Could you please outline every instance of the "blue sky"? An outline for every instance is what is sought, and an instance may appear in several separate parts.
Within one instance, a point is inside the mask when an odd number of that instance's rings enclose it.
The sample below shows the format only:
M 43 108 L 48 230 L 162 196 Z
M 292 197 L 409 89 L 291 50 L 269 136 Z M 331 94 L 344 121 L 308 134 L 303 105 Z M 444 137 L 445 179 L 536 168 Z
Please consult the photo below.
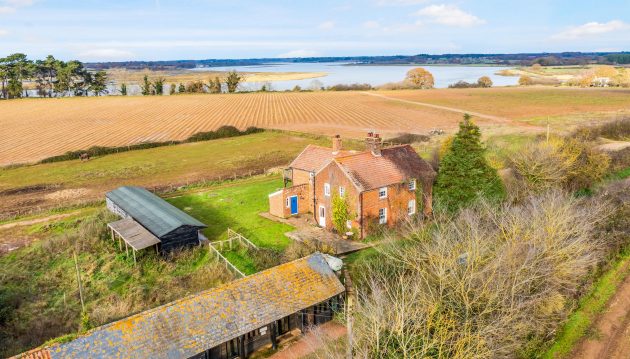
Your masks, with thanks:
M 583 0 L 535 0 L 521 1 L 499 0 L 405 0 L 292 1 L 286 0 L 251 1 L 231 0 L 218 1 L 208 0 L 130 0 L 126 1 L 88 0 L 0 0 L 0 56 L 15 52 L 25 52 L 32 58 L 41 58 L 50 53 L 61 59 L 77 59 L 86 61 L 156 60 L 224 58 L 331 56 L 460 53 L 496 53 L 578 51 L 615 51 L 630 50 L 630 0 L 587 1 Z

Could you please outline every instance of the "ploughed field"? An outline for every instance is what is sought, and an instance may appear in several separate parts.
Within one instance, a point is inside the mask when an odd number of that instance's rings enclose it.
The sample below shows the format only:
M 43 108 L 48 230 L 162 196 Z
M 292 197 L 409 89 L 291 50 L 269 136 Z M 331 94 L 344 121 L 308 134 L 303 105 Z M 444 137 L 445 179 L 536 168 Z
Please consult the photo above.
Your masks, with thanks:
M 358 93 L 251 93 L 241 94 L 134 97 L 70 98 L 62 99 L 32 99 L 0 102 L 0 120 L 2 124 L 0 140 L 0 165 L 34 161 L 73 150 L 85 149 L 91 146 L 118 146 L 142 142 L 184 139 L 197 132 L 213 130 L 224 125 L 232 125 L 242 129 L 251 126 L 296 130 L 301 130 L 306 132 L 356 134 L 375 129 L 394 131 L 424 132 L 435 126 L 455 126 L 461 115 L 433 109 L 417 109 L 410 106 Z
M 0 166 L 15 163 L 31 162 L 73 150 L 85 149 L 94 146 L 118 146 L 151 141 L 181 140 L 197 132 L 214 130 L 223 125 L 232 125 L 242 129 L 250 126 L 359 137 L 367 131 L 376 130 L 387 136 L 403 132 L 424 133 L 436 128 L 448 131 L 454 129 L 462 116 L 461 111 L 469 111 L 488 116 L 477 118 L 481 126 L 491 125 L 524 126 L 521 120 L 538 116 L 554 116 L 581 113 L 617 111 L 630 108 L 630 92 L 622 90 L 535 88 L 494 88 L 490 89 L 453 89 L 364 92 L 291 92 L 206 95 L 147 96 L 47 99 L 29 99 L 0 101 Z M 428 107 L 421 104 L 437 105 L 443 108 Z

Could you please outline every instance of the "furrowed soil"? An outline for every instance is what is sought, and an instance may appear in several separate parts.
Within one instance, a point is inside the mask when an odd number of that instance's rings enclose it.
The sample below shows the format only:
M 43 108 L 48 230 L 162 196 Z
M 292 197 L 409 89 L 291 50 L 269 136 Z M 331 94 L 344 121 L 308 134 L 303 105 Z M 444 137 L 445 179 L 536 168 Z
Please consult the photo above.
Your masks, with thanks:
M 197 132 L 214 130 L 223 125 L 232 125 L 242 129 L 251 126 L 307 132 L 330 135 L 337 134 L 352 137 L 361 137 L 365 132 L 377 130 L 386 136 L 404 132 L 424 134 L 435 128 L 450 131 L 455 130 L 463 112 L 472 112 L 479 115 L 476 120 L 480 126 L 504 126 L 518 133 L 529 118 L 536 127 L 542 126 L 536 119 L 551 116 L 564 116 L 563 122 L 570 122 L 573 114 L 579 114 L 579 121 L 589 120 L 588 114 L 614 113 L 630 109 L 630 90 L 533 87 L 526 88 L 452 89 L 357 92 L 276 92 L 209 95 L 145 96 L 113 96 L 93 98 L 27 99 L 0 102 L 0 166 L 35 161 L 69 151 L 84 149 L 94 146 L 120 146 L 151 141 L 182 140 Z

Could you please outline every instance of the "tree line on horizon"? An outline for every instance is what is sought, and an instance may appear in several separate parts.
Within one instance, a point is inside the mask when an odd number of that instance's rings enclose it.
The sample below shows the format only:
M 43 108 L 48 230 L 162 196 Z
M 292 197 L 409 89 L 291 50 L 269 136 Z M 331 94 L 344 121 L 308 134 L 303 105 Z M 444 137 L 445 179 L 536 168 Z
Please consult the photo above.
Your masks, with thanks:
M 30 60 L 24 53 L 16 53 L 0 58 L 0 99 L 11 99 L 25 97 L 29 97 L 29 90 L 36 90 L 38 97 L 88 96 L 90 93 L 96 96 L 107 93 L 107 75 L 104 70 L 94 71 L 89 71 L 82 62 L 76 60 L 64 61 L 56 59 L 53 55 L 48 55 L 44 60 Z
M 230 93 L 234 93 L 238 88 L 239 84 L 243 81 L 244 77 L 239 73 L 232 69 L 223 79 L 216 76 L 214 80 L 210 77 L 208 83 L 198 80 L 186 83 L 179 83 L 179 85 L 172 83 L 169 86 L 169 95 L 188 93 L 209 93 L 211 94 L 222 93 L 224 88 Z M 144 75 L 143 80 L 139 85 L 141 95 L 145 96 L 150 95 L 163 95 L 165 91 L 165 86 L 166 78 L 159 76 L 150 80 L 148 75 Z M 123 82 L 118 90 L 121 96 L 128 96 L 128 88 L 127 84 Z

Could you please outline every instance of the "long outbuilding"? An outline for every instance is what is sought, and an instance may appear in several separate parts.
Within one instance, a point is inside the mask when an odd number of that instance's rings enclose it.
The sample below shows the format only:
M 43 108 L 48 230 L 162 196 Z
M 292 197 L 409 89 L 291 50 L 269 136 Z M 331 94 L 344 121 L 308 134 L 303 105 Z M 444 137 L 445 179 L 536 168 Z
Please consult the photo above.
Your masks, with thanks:
M 106 204 L 108 209 L 123 219 L 108 224 L 113 236 L 125 242 L 125 247 L 130 246 L 134 252 L 143 249 L 153 246 L 158 250 L 169 251 L 176 248 L 190 246 L 199 244 L 200 240 L 205 239 L 201 232 L 206 225 L 177 208 L 156 195 L 141 187 L 125 186 L 106 193 Z
M 247 358 L 250 353 L 264 346 L 276 346 L 277 337 L 295 329 L 306 330 L 312 326 L 331 320 L 335 312 L 342 308 L 345 289 L 328 262 L 332 259 L 318 252 L 309 256 L 271 268 L 226 284 L 126 318 L 94 329 L 71 341 L 36 350 L 23 354 L 20 358 L 69 358 L 175 358 L 218 359 Z

